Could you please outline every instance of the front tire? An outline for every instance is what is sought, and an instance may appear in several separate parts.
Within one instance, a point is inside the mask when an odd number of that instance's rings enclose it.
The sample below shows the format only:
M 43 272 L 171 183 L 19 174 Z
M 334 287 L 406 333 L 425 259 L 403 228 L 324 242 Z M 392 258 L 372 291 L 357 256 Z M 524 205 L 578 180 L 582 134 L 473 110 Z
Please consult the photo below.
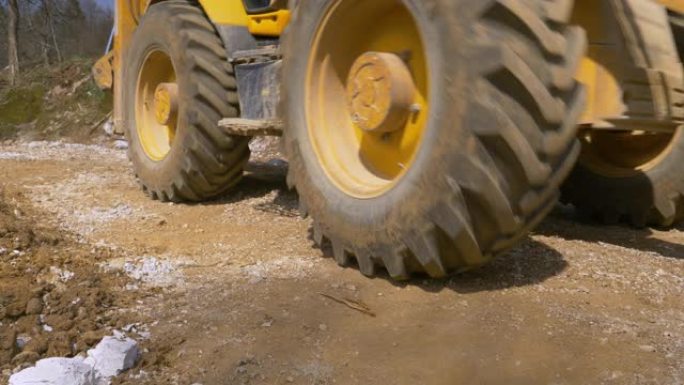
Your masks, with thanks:
M 217 196 L 236 184 L 242 176 L 244 166 L 249 159 L 248 138 L 225 135 L 217 125 L 221 118 L 239 116 L 235 77 L 220 39 L 213 26 L 198 7 L 186 0 L 171 0 L 152 5 L 141 20 L 126 54 L 127 63 L 124 73 L 124 117 L 130 157 L 136 174 L 144 190 L 154 199 L 165 201 L 200 201 Z M 157 92 L 161 88 L 166 99 L 176 98 L 158 108 Z M 165 114 L 163 118 L 158 118 L 158 114 Z
M 438 277 L 484 264 L 493 256 L 510 248 L 546 215 L 557 201 L 559 185 L 570 171 L 580 150 L 575 140 L 577 121 L 583 109 L 584 91 L 572 78 L 585 48 L 585 37 L 580 28 L 565 27 L 573 2 L 508 0 L 475 2 L 463 0 L 386 0 L 362 3 L 344 0 L 300 2 L 284 41 L 284 103 L 287 126 L 284 136 L 285 151 L 290 163 L 288 183 L 299 192 L 301 211 L 312 216 L 314 240 L 320 245 L 329 241 L 336 261 L 343 266 L 355 258 L 363 275 L 372 275 L 383 265 L 394 279 L 406 279 L 415 271 Z M 382 51 L 402 57 L 413 76 L 418 94 L 413 109 L 419 113 L 396 131 L 367 132 L 355 126 L 358 116 L 344 117 L 344 97 L 334 91 L 347 89 L 354 56 L 364 61 L 368 51 Z M 417 137 L 414 154 L 399 145 L 394 154 L 391 149 L 393 138 Z M 409 124 L 425 120 L 420 129 Z M 421 79 L 423 56 L 426 79 Z M 408 13 L 409 18 L 390 19 Z

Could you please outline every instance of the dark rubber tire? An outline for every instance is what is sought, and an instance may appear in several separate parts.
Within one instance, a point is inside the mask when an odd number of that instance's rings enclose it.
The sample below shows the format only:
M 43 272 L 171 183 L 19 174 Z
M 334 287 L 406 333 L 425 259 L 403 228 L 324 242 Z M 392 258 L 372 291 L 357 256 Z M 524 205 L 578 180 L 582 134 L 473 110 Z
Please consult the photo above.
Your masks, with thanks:
M 624 76 L 619 79 L 625 92 L 626 116 L 631 118 L 670 122 L 682 122 L 684 118 L 684 79 L 681 60 L 678 54 L 665 8 L 655 2 L 647 0 L 601 0 L 611 2 L 614 12 L 615 22 L 622 34 L 625 57 L 618 68 L 611 69 Z M 580 156 L 580 161 L 563 187 L 562 198 L 564 202 L 573 204 L 583 216 L 610 224 L 626 221 L 636 227 L 652 226 L 667 227 L 681 219 L 684 211 L 684 133 L 680 127 L 672 139 L 670 151 L 653 168 L 631 175 L 619 176 L 602 174 L 586 165 Z
M 124 71 L 124 115 L 127 138 L 129 142 L 129 157 L 133 164 L 136 175 L 143 188 L 152 198 L 164 201 L 200 201 L 215 197 L 232 187 L 241 179 L 244 167 L 249 158 L 248 138 L 226 135 L 217 124 L 222 117 L 239 117 L 239 111 L 235 77 L 221 40 L 212 25 L 195 2 L 180 0 L 171 0 L 152 5 L 141 20 L 126 54 L 126 67 Z M 176 135 L 165 158 L 156 162 L 148 157 L 142 147 L 136 130 L 135 111 L 135 94 L 138 74 L 148 52 L 160 48 L 169 56 L 174 66 L 179 90 L 179 108 Z
M 430 72 L 430 84 L 440 84 L 430 92 L 430 118 L 418 153 L 411 167 L 392 189 L 378 197 L 367 199 L 354 198 L 342 192 L 326 176 L 314 152 L 309 138 L 304 106 L 306 68 L 315 30 L 333 0 L 300 1 L 283 42 L 284 57 L 283 90 L 287 128 L 284 134 L 284 147 L 290 163 L 288 182 L 300 195 L 300 211 L 313 217 L 313 236 L 319 245 L 330 241 L 335 259 L 343 266 L 355 258 L 363 275 L 374 275 L 382 265 L 393 279 L 407 279 L 414 273 L 425 273 L 434 278 L 481 265 L 514 245 L 551 210 L 557 201 L 560 186 L 573 166 L 579 151 L 575 138 L 577 121 L 584 108 L 584 89 L 574 81 L 574 74 L 587 44 L 583 30 L 566 25 L 573 1 L 519 0 L 478 1 L 460 0 L 403 0 L 421 29 Z

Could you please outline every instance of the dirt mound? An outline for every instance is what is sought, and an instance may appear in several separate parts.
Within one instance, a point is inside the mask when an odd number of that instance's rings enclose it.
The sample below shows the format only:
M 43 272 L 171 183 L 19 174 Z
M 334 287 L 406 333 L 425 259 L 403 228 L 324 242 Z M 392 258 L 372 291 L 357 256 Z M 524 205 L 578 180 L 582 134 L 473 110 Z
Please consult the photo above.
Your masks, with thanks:
M 35 140 L 63 138 L 81 142 L 92 141 L 94 135 L 99 136 L 101 131 L 96 129 L 111 110 L 111 93 L 100 90 L 95 84 L 90 73 L 92 60 L 73 60 L 58 66 L 47 68 L 39 66 L 27 70 L 21 73 L 15 87 L 0 87 L 0 140 L 16 139 Z
M 84 351 L 96 342 L 112 328 L 120 328 L 128 323 L 125 315 L 120 315 L 118 309 L 127 306 L 131 301 L 123 289 L 129 279 L 121 274 L 104 273 L 98 266 L 100 262 L 112 257 L 110 250 L 89 247 L 76 243 L 67 235 L 51 229 L 39 227 L 32 219 L 33 214 L 21 195 L 3 191 L 0 187 L 0 369 L 7 375 L 7 370 L 16 368 L 46 356 L 72 356 Z

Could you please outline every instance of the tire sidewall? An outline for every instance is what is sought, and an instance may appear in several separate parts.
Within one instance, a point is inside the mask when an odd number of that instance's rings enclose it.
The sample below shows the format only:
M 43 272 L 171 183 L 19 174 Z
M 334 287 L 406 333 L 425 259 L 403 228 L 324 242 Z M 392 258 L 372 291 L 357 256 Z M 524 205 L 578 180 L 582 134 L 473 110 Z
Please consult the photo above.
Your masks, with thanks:
M 189 88 L 193 86 L 190 81 L 189 69 L 184 58 L 183 40 L 174 27 L 173 15 L 165 9 L 164 2 L 156 5 L 152 5 L 143 17 L 131 40 L 131 45 L 126 53 L 123 79 L 124 99 L 124 119 L 125 131 L 129 144 L 129 156 L 140 179 L 145 181 L 149 190 L 162 190 L 173 183 L 177 170 L 181 169 L 185 151 L 183 145 L 189 129 L 187 102 L 183 100 L 184 95 L 190 95 Z M 160 50 L 169 56 L 174 67 L 180 96 L 175 136 L 168 153 L 162 160 L 156 161 L 147 156 L 141 144 L 136 125 L 136 97 L 138 77 L 147 55 L 154 50 Z

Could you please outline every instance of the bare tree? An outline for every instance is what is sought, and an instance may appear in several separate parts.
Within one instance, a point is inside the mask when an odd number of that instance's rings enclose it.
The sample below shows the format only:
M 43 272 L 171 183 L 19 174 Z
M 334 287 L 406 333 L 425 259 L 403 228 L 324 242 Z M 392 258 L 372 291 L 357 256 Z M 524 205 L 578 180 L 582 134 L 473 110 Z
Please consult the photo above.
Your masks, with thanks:
M 52 13 L 52 2 L 49 0 L 43 0 L 43 5 L 45 12 L 47 23 L 50 29 L 50 35 L 51 35 L 54 47 L 57 57 L 57 61 L 61 63 L 62 61 L 62 55 L 57 38 L 57 34 L 55 30 L 53 14 Z
M 19 10 L 17 0 L 9 0 L 8 15 L 9 13 L 8 22 L 8 56 L 10 76 L 10 84 L 14 86 L 19 70 L 19 63 L 17 39 L 19 23 Z
M 7 78 L 16 77 L 20 66 L 22 72 L 37 65 L 48 65 L 78 58 L 92 58 L 99 57 L 103 51 L 112 28 L 113 16 L 111 8 L 102 6 L 95 0 L 0 0 L 0 69 L 7 67 Z

